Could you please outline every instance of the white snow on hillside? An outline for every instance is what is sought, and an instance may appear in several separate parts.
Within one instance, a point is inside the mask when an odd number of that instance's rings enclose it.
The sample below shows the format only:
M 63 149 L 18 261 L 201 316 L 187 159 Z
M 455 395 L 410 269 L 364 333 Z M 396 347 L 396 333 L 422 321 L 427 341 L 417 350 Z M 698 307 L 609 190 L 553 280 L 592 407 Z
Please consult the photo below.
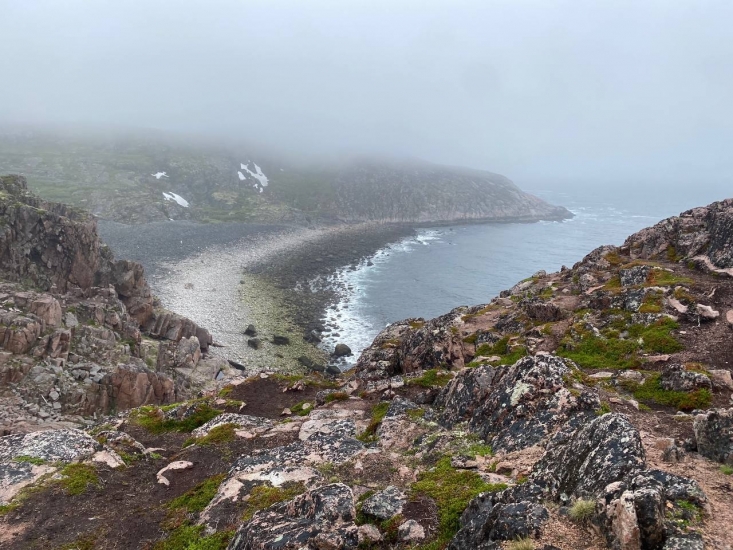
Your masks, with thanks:
M 164 192 L 162 193 L 166 201 L 173 200 L 181 206 L 188 208 L 190 204 L 185 199 L 173 192 L 168 193 Z
M 162 177 L 169 178 L 169 177 L 165 171 L 161 172 L 160 171 L 154 174 L 150 174 L 154 177 L 159 180 Z
M 242 172 L 240 171 L 236 172 L 238 173 L 239 180 L 242 181 L 246 179 L 246 178 Z
M 259 182 L 260 192 L 262 192 L 262 188 L 267 187 L 269 183 L 269 179 L 267 177 L 256 163 L 252 163 L 254 167 L 254 172 L 248 166 L 250 162 L 249 160 L 247 163 L 248 164 L 240 163 L 240 168 L 248 173 L 248 174 Z M 238 172 L 241 180 L 245 179 L 244 175 L 240 172 Z

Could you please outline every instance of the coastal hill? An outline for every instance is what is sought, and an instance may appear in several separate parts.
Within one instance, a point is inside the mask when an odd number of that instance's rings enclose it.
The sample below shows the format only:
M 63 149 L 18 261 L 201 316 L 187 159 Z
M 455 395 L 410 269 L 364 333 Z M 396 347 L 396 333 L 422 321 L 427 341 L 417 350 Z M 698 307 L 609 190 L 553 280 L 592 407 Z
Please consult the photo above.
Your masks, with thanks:
M 0 167 L 3 172 L 19 173 L 26 177 L 30 188 L 42 197 L 83 208 L 104 219 L 126 223 L 140 223 L 173 219 L 207 222 L 227 221 L 272 222 L 307 224 L 316 222 L 363 221 L 387 222 L 528 221 L 564 219 L 573 216 L 566 209 L 551 205 L 521 190 L 504 177 L 489 172 L 436 165 L 421 161 L 398 161 L 385 159 L 326 161 L 316 164 L 292 161 L 288 156 L 255 152 L 253 147 L 234 147 L 186 142 L 174 137 L 132 135 L 74 135 L 18 131 L 0 133 Z
M 485 550 L 730 550 L 733 509 L 733 338 L 733 199 L 690 210 L 630 236 L 621 247 L 604 246 L 557 273 L 537 272 L 486 304 L 461 307 L 432 320 L 412 318 L 387 326 L 349 372 L 334 377 L 303 368 L 302 374 L 216 368 L 207 331 L 158 308 L 137 265 L 113 258 L 97 241 L 92 218 L 83 212 L 33 197 L 20 176 L 1 178 L 0 213 L 3 217 L 0 337 L 0 416 L 9 435 L 0 436 L 0 548 L 50 548 L 186 550 L 416 549 Z

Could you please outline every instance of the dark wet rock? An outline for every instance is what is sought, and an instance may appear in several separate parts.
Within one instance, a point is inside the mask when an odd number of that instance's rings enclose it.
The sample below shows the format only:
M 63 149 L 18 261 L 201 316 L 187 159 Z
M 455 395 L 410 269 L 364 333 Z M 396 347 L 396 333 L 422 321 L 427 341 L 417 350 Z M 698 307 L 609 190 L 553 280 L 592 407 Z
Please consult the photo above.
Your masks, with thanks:
M 259 349 L 260 348 L 262 343 L 260 339 L 258 338 L 251 338 L 247 340 L 247 345 L 251 348 L 255 349 Z
M 619 270 L 619 274 L 621 283 L 624 287 L 640 285 L 646 282 L 650 270 L 649 266 L 643 265 L 636 266 L 626 269 Z
M 273 506 L 255 514 L 251 520 L 240 527 L 227 549 L 232 550 L 298 550 L 304 548 L 331 548 L 335 549 L 356 548 L 358 544 L 357 527 L 354 523 L 355 511 L 353 495 L 350 488 L 342 484 L 331 484 L 311 490 L 290 500 Z
M 249 324 L 245 330 L 244 333 L 245 335 L 253 337 L 257 336 L 257 331 L 254 325 L 250 324 Z
M 333 376 L 337 376 L 341 374 L 343 372 L 337 366 L 333 365 L 328 365 L 325 370 L 326 373 Z
M 18 457 L 30 457 L 40 459 L 49 462 L 69 462 L 87 459 L 102 449 L 102 445 L 83 431 L 73 429 L 41 431 L 24 434 L 16 434 L 0 437 L 0 463 L 6 463 Z
M 733 465 L 733 408 L 727 409 L 712 409 L 695 416 L 693 425 L 698 453 L 712 460 L 726 464 Z
M 312 359 L 308 357 L 303 355 L 304 356 L 299 356 L 297 360 L 302 365 L 308 368 L 312 367 L 314 363 Z
M 575 432 L 566 430 L 555 435 L 548 445 L 547 452 L 533 469 L 533 479 L 541 479 L 543 485 L 549 488 L 554 495 L 563 493 L 580 497 L 599 494 L 608 485 L 639 473 L 644 469 L 645 455 L 639 434 L 626 417 L 619 414 L 606 414 L 591 421 Z
M 388 520 L 401 513 L 406 500 L 406 495 L 398 488 L 394 486 L 389 486 L 382 491 L 376 493 L 362 502 L 361 512 L 368 515 L 383 520 Z
M 711 389 L 712 385 L 710 378 L 704 374 L 686 370 L 684 366 L 679 364 L 671 364 L 664 367 L 660 381 L 662 388 L 666 390 L 686 392 L 704 388 Z
M 536 444 L 566 423 L 577 425 L 592 418 L 600 403 L 596 394 L 588 390 L 583 390 L 576 395 L 568 389 L 566 380 L 573 371 L 562 358 L 550 355 L 527 356 L 512 366 L 496 367 L 479 367 L 462 372 L 443 390 L 436 400 L 435 406 L 444 409 L 440 418 L 444 426 L 451 427 L 461 421 L 467 420 L 469 429 L 483 438 L 496 450 L 509 451 L 520 449 Z
M 561 308 L 550 302 L 545 302 L 538 298 L 521 300 L 520 306 L 531 319 L 542 322 L 551 322 L 558 321 L 564 318 L 565 314 Z
M 540 534 L 542 526 L 549 518 L 549 514 L 546 508 L 540 504 L 525 501 L 505 503 L 489 500 L 480 507 L 468 508 L 461 517 L 461 528 L 448 546 L 448 550 L 472 550 L 478 548 L 493 548 L 487 544 L 498 541 L 515 540 L 519 538 L 535 537 Z M 496 544 L 497 549 L 502 547 Z
M 281 335 L 274 335 L 272 340 L 273 344 L 278 345 L 289 345 L 290 341 L 289 337 Z
M 335 346 L 333 355 L 337 357 L 350 356 L 352 353 L 351 349 L 346 344 L 340 343 Z

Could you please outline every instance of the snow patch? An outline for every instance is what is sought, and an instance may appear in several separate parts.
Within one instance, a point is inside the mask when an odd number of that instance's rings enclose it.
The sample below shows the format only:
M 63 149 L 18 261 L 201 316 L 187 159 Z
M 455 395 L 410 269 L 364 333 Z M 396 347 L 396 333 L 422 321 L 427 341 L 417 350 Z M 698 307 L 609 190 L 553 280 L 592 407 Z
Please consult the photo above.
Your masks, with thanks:
M 267 187 L 269 183 L 269 178 L 263 173 L 261 169 L 256 163 L 252 162 L 254 169 L 254 171 L 249 168 L 250 160 L 245 163 L 240 163 L 240 168 L 257 181 L 253 186 L 256 189 L 261 193 L 265 187 Z M 244 180 L 248 177 L 238 170 L 238 174 L 240 181 Z
M 162 177 L 169 178 L 169 177 L 165 171 L 160 171 L 154 174 L 150 174 L 154 177 L 159 180 Z
M 163 195 L 166 201 L 174 201 L 181 206 L 188 208 L 190 204 L 185 199 L 175 193 L 171 192 L 167 193 L 163 191 Z

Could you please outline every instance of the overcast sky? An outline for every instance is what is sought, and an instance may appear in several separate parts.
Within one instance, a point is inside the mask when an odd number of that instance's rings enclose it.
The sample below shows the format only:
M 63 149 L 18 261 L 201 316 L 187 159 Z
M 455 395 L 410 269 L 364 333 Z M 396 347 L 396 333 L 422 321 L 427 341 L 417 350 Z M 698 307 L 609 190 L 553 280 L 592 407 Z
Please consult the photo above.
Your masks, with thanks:
M 733 42 L 732 38 L 733 2 L 696 0 L 526 1 L 335 0 L 261 1 L 125 0 L 0 0 L 0 119 L 125 125 L 178 131 L 216 133 L 306 152 L 383 152 L 494 170 L 522 182 L 588 181 L 601 184 L 616 181 L 733 184 Z

